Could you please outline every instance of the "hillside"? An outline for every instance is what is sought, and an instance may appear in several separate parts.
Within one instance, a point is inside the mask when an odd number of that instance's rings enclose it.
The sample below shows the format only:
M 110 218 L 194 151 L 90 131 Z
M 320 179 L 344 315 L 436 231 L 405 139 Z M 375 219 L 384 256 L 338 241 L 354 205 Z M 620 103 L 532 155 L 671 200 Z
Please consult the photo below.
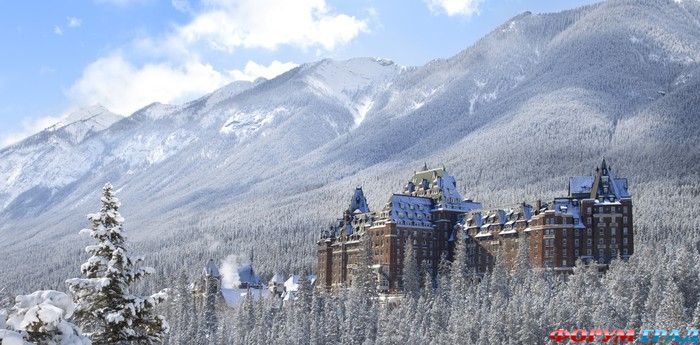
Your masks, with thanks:
M 61 277 L 76 274 L 82 245 L 77 233 L 86 223 L 84 215 L 97 207 L 100 186 L 109 180 L 118 188 L 128 231 L 136 246 L 166 274 L 180 270 L 184 263 L 193 270 L 211 256 L 217 258 L 256 250 L 258 271 L 265 274 L 312 265 L 315 234 L 338 215 L 356 185 L 363 184 L 372 208 L 380 207 L 422 163 L 443 164 L 457 179 L 461 194 L 493 206 L 564 194 L 567 176 L 590 173 L 601 156 L 606 156 L 619 174 L 629 177 L 637 206 L 637 228 L 651 237 L 660 222 L 684 231 L 699 227 L 679 220 L 689 209 L 674 210 L 674 204 L 697 205 L 700 170 L 700 8 L 697 1 L 612 1 L 560 13 L 542 14 L 522 13 L 452 58 L 435 60 L 424 66 L 405 68 L 385 60 L 361 58 L 344 61 L 324 60 L 303 65 L 271 80 L 234 84 L 181 106 L 154 104 L 114 123 L 78 131 L 50 129 L 0 151 L 0 218 L 0 250 L 9 258 L 0 262 L 0 281 L 10 282 L 8 292 L 53 284 L 60 288 Z M 48 264 L 30 271 L 28 257 Z M 91 116 L 79 115 L 78 123 L 87 123 Z

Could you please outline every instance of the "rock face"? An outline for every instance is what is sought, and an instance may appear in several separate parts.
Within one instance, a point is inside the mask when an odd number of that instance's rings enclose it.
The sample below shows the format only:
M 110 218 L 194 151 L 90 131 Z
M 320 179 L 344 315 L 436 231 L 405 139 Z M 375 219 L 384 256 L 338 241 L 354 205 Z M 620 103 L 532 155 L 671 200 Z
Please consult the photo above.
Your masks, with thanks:
M 24 269 L 27 254 L 46 248 L 78 248 L 75 239 L 99 187 L 109 180 L 119 188 L 132 238 L 170 261 L 182 257 L 181 241 L 188 241 L 187 251 L 211 247 L 233 232 L 237 235 L 227 243 L 235 248 L 266 247 L 259 238 L 289 237 L 291 243 L 306 243 L 345 201 L 346 192 L 359 184 L 367 187 L 370 206 L 376 209 L 387 200 L 379 199 L 425 162 L 445 165 L 456 176 L 463 196 L 484 201 L 487 206 L 519 202 L 531 195 L 555 196 L 568 175 L 584 175 L 604 155 L 641 190 L 649 181 L 698 181 L 700 169 L 700 118 L 700 6 L 698 2 L 620 0 L 553 14 L 523 14 L 516 16 L 456 56 L 409 69 L 385 60 L 362 58 L 343 61 L 324 60 L 303 65 L 271 80 L 237 83 L 180 106 L 154 104 L 116 122 L 109 112 L 97 107 L 76 115 L 74 122 L 42 132 L 15 145 L 0 150 L 0 249 L 9 259 L 0 262 L 0 281 L 31 280 Z M 58 256 L 53 274 L 63 274 L 70 255 Z M 271 257 L 257 268 L 263 270 L 290 264 Z M 52 280 L 37 272 L 35 278 Z

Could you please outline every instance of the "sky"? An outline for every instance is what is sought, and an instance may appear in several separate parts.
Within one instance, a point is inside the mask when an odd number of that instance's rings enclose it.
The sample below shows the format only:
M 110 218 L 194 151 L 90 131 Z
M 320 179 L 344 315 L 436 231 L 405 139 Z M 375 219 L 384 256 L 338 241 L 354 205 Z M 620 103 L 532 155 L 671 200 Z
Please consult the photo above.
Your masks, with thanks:
M 3 49 L 0 55 L 0 147 L 14 143 L 57 122 L 79 108 L 99 104 L 118 114 L 126 116 L 153 102 L 177 104 L 191 100 L 236 80 L 252 80 L 259 77 L 272 78 L 300 64 L 325 58 L 342 59 L 364 56 L 385 58 L 406 66 L 420 66 L 435 58 L 447 58 L 465 49 L 499 25 L 526 10 L 538 13 L 564 10 L 595 2 L 590 0 L 243 0 L 87 0 L 48 1 L 0 1 L 0 39 Z

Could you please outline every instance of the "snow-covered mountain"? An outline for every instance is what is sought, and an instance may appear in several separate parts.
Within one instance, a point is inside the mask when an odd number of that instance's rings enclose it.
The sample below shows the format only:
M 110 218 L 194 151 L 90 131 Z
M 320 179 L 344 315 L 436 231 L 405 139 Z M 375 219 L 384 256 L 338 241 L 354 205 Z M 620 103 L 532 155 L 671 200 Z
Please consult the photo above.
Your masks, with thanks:
M 189 253 L 223 252 L 252 248 L 259 254 L 283 248 L 295 259 L 258 255 L 262 269 L 308 262 L 315 232 L 339 211 L 355 185 L 364 184 L 372 209 L 383 205 L 387 193 L 399 189 L 411 172 L 425 163 L 444 164 L 457 178 L 461 194 L 493 205 L 561 194 L 566 176 L 588 173 L 603 154 L 631 181 L 632 190 L 642 195 L 656 183 L 697 181 L 700 174 L 700 4 L 696 2 L 617 0 L 553 14 L 522 13 L 452 58 L 435 60 L 424 66 L 404 68 L 384 59 L 361 58 L 344 61 L 324 60 L 303 65 L 273 79 L 235 83 L 184 105 L 153 104 L 112 124 L 107 111 L 94 109 L 79 114 L 71 124 L 45 131 L 0 151 L 0 249 L 9 259 L 0 261 L 0 282 L 35 273 L 18 273 L 28 252 L 72 248 L 63 256 L 53 257 L 52 272 L 66 272 L 66 264 L 75 260 L 77 232 L 84 224 L 84 214 L 96 208 L 99 188 L 108 180 L 118 187 L 130 233 L 140 246 L 172 265 Z M 640 223 L 654 215 L 640 215 Z

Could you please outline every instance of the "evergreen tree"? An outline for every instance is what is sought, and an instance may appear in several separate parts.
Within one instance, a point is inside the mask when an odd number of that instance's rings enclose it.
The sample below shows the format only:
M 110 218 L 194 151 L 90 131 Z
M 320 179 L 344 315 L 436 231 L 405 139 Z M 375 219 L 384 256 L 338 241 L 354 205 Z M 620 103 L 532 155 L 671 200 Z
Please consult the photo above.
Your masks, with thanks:
M 89 234 L 93 239 L 97 240 L 97 244 L 86 247 L 86 251 L 92 255 L 81 267 L 81 273 L 86 277 L 69 279 L 67 283 L 76 300 L 75 317 L 90 334 L 92 340 L 97 343 L 123 344 L 128 343 L 138 343 L 149 344 L 161 342 L 169 327 L 163 317 L 154 314 L 154 307 L 166 298 L 166 290 L 144 298 L 133 295 L 130 291 L 131 285 L 154 271 L 151 267 L 137 267 L 143 259 L 128 257 L 126 246 L 126 237 L 122 228 L 123 219 L 118 210 L 121 205 L 115 194 L 112 185 L 108 183 L 104 187 L 101 199 L 102 207 L 98 213 L 88 215 L 92 228 L 82 230 L 80 234 Z
M 372 244 L 371 240 L 367 234 L 365 234 L 362 240 L 363 242 L 362 249 L 359 255 L 361 256 L 358 265 L 355 269 L 353 283 L 355 290 L 363 296 L 363 298 L 372 298 L 377 296 L 377 280 L 374 271 L 372 267 L 374 263 L 373 258 Z
M 672 281 L 667 285 L 664 296 L 659 309 L 656 314 L 656 328 L 671 329 L 679 327 L 686 324 L 684 309 L 683 305 L 684 305 L 683 297 L 676 283 Z
M 69 296 L 62 292 L 50 290 L 45 290 L 26 295 L 17 296 L 15 304 L 6 320 L 5 312 L 0 312 L 0 344 L 14 344 L 67 345 L 87 345 L 91 343 L 89 339 L 81 334 L 81 330 L 75 325 L 66 320 L 72 316 L 75 306 Z
M 240 343 L 248 343 L 254 329 L 255 325 L 256 318 L 255 311 L 255 307 L 253 297 L 249 290 L 244 297 L 242 305 L 238 313 L 236 326 L 238 337 L 242 342 Z
M 455 233 L 455 239 L 454 258 L 450 269 L 451 275 L 451 289 L 453 293 L 453 299 L 461 299 L 467 292 L 468 280 L 467 273 L 468 267 L 467 262 L 466 241 L 465 236 L 459 229 Z
M 405 242 L 404 246 L 402 275 L 403 291 L 405 295 L 416 298 L 420 292 L 420 280 L 421 278 L 418 270 L 418 266 L 414 251 L 414 246 L 412 237 L 408 237 Z

